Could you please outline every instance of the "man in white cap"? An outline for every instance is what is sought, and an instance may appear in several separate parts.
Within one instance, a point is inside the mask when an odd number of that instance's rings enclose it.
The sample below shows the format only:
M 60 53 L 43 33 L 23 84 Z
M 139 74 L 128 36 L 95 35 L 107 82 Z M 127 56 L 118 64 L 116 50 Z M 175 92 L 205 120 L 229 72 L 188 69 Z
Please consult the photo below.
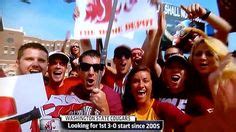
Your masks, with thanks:
M 65 79 L 65 73 L 67 69 L 67 65 L 69 61 L 69 57 L 64 53 L 60 51 L 54 51 L 49 53 L 49 57 L 48 72 L 49 81 L 47 85 L 46 86 L 47 97 L 50 98 L 51 95 L 67 95 L 71 94 L 74 87 L 75 86 L 81 83 L 81 81 L 79 81 L 79 78 L 71 78 Z

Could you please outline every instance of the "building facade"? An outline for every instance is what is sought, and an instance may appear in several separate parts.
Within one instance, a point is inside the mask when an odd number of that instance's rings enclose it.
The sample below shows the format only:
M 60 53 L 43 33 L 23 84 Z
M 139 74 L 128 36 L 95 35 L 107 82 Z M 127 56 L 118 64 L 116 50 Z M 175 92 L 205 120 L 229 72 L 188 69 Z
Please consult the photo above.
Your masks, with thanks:
M 61 50 L 62 46 L 63 46 L 64 40 L 45 40 L 38 38 L 27 36 L 25 34 L 22 29 L 16 29 L 4 28 L 4 30 L 2 31 L 0 31 L 0 47 L 3 47 L 1 48 L 0 49 L 0 68 L 2 68 L 7 76 L 12 76 L 16 74 L 16 66 L 15 64 L 17 56 L 17 52 L 21 45 L 26 44 L 24 43 L 36 42 L 40 43 L 44 46 L 46 47 L 49 52 L 56 50 Z M 69 52 L 70 44 L 74 43 L 76 41 L 80 41 L 71 39 L 68 43 L 67 41 L 65 52 L 69 54 Z M 93 46 L 89 45 L 88 44 L 84 45 L 80 43 L 81 51 L 81 52 L 89 49 Z

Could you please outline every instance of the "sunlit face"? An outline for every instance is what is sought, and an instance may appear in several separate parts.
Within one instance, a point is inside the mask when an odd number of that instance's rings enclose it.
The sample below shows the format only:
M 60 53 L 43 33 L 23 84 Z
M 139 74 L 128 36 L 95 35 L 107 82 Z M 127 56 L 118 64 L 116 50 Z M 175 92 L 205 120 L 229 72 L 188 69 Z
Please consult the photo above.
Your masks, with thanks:
M 164 58 L 165 58 L 166 61 L 171 55 L 177 54 L 180 54 L 180 50 L 179 49 L 175 47 L 171 47 L 171 48 L 166 49 Z
M 134 66 L 138 65 L 142 63 L 143 56 L 143 52 L 139 49 L 135 49 L 134 51 L 133 49 L 131 54 L 133 55 L 131 56 L 132 62 L 133 67 Z
M 80 50 L 79 43 L 73 43 L 71 46 L 71 53 L 75 55 L 80 54 Z
M 71 71 L 69 76 L 72 77 L 78 77 L 78 75 L 77 71 L 73 71 L 75 70 Z
M 131 66 L 131 58 L 132 57 L 123 55 L 120 57 L 115 57 L 114 60 L 114 64 L 115 62 L 117 74 L 126 75 L 124 74 L 128 73 Z
M 150 102 L 152 90 L 152 82 L 150 73 L 146 71 L 140 71 L 136 73 L 135 73 L 132 79 L 131 80 L 131 92 L 134 97 L 136 102 L 138 103 L 136 104 L 143 104 L 148 102 L 149 100 Z
M 41 50 L 32 48 L 28 48 L 23 51 L 23 53 L 22 57 L 18 60 L 16 60 L 17 66 L 18 66 L 19 74 L 23 75 L 24 74 L 37 73 L 42 72 L 43 75 L 45 75 L 47 71 L 48 60 L 48 56 L 46 52 Z
M 98 80 L 98 75 L 99 71 L 97 70 L 98 69 L 93 67 L 96 65 L 100 65 L 100 58 L 96 57 L 86 56 L 84 57 L 83 57 L 82 61 L 80 64 L 79 76 L 83 79 L 84 85 L 84 90 L 89 93 L 95 88 L 97 87 L 96 84 L 97 78 Z M 82 63 L 86 64 L 85 65 L 81 64 Z M 93 66 L 90 65 L 95 65 Z
M 48 71 L 49 78 L 51 82 L 57 83 L 61 83 L 63 81 L 65 74 L 65 73 L 67 69 L 67 63 L 59 58 L 56 58 L 54 59 L 49 62 Z
M 203 43 L 200 43 L 195 49 L 194 53 L 193 51 L 192 59 L 192 63 L 193 65 L 196 69 L 201 75 L 208 75 L 217 69 L 217 68 L 219 64 L 219 58 L 215 53 L 211 51 L 207 45 Z
M 185 67 L 180 63 L 175 61 L 169 64 L 169 65 L 164 67 L 163 72 L 163 80 L 167 87 L 169 92 L 171 92 L 173 94 L 177 94 L 183 91 L 185 86 L 184 85 L 185 81 L 187 77 L 187 72 Z

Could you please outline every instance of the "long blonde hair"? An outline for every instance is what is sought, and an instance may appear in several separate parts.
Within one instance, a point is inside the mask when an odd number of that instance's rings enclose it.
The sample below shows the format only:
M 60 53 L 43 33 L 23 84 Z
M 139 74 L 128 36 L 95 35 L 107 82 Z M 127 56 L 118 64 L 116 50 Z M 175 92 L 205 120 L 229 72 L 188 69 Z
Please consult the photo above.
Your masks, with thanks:
M 210 50 L 218 56 L 220 60 L 223 60 L 225 56 L 229 53 L 228 49 L 224 43 L 217 39 L 213 37 L 205 36 L 206 37 L 201 37 L 194 43 L 192 48 L 191 51 L 189 58 L 190 63 L 192 63 L 193 56 L 196 50 L 199 45 L 204 43 L 205 44 L 209 47 Z
M 231 98 L 231 95 L 226 95 L 228 94 L 224 91 L 229 90 L 230 92 L 234 92 L 229 89 L 228 88 L 229 83 L 231 83 L 235 82 L 236 78 L 236 58 L 229 54 L 220 62 L 220 65 L 216 71 L 210 74 L 209 79 L 209 83 L 211 92 L 214 98 L 215 103 L 216 107 L 218 107 L 224 111 L 227 111 L 230 107 L 234 107 L 231 103 L 236 101 L 234 100 L 228 100 L 228 97 L 226 96 L 230 96 Z M 218 101 L 219 88 L 221 88 L 221 90 L 220 91 L 222 96 L 220 97 L 222 101 Z M 235 90 L 236 87 L 235 84 L 233 84 Z M 222 93 L 223 90 L 223 95 Z

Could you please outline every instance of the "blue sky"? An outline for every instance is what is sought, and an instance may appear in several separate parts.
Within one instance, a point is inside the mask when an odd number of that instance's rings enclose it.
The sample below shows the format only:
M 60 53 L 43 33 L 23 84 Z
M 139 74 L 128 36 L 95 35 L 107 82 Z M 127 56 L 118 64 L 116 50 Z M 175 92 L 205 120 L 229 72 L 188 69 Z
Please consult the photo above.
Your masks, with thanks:
M 0 0 L 0 16 L 2 16 L 4 24 L 4 27 L 8 28 L 12 28 L 19 29 L 22 27 L 24 32 L 29 36 L 37 37 L 42 39 L 55 40 L 64 40 L 67 30 L 71 31 L 73 37 L 74 19 L 73 21 L 72 14 L 74 9 L 75 3 L 67 3 L 62 0 L 29 0 L 31 4 L 24 3 L 19 0 Z M 145 38 L 145 31 L 138 31 L 140 32 L 135 32 L 133 40 L 121 36 L 111 39 L 108 49 L 108 58 L 112 58 L 114 49 L 117 45 L 122 44 L 127 44 L 131 47 L 135 47 L 140 46 Z M 167 2 L 177 6 L 181 4 L 188 6 L 192 3 L 198 3 L 204 7 L 206 7 L 210 10 L 216 14 L 218 14 L 218 10 L 216 0 L 162 0 L 163 2 Z M 229 36 L 229 48 L 231 51 L 236 49 L 236 33 L 234 33 Z M 92 44 L 94 41 L 92 39 Z

